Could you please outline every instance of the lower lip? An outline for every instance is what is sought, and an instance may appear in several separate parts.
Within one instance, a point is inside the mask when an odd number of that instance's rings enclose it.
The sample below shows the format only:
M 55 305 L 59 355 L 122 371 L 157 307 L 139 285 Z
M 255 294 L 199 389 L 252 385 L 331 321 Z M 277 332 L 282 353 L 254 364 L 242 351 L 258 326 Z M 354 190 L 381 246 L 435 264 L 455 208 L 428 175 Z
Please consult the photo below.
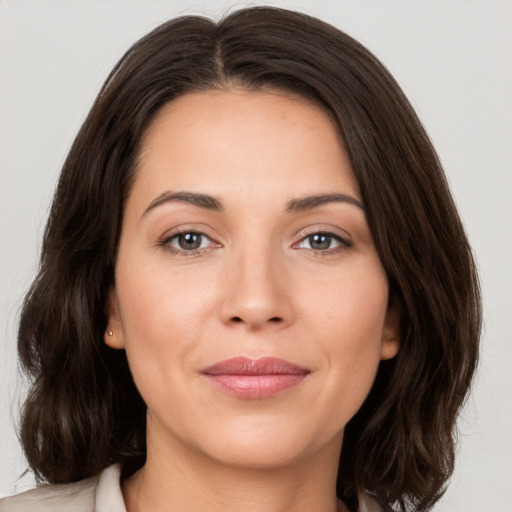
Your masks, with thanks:
M 209 375 L 205 375 L 214 387 L 224 392 L 240 398 L 259 399 L 274 396 L 297 385 L 304 380 L 307 374 L 292 374 L 247 375 L 235 375 L 229 374 Z

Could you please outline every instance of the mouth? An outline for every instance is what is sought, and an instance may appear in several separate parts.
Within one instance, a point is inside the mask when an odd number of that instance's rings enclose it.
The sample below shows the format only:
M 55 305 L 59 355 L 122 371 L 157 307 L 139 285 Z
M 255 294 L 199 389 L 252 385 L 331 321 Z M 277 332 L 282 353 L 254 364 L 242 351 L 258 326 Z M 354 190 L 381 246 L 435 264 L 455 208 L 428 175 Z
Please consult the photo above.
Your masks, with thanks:
M 219 362 L 205 369 L 201 372 L 216 389 L 239 398 L 260 399 L 273 396 L 298 385 L 306 378 L 310 371 L 280 358 L 265 357 L 255 360 L 243 357 L 233 357 Z

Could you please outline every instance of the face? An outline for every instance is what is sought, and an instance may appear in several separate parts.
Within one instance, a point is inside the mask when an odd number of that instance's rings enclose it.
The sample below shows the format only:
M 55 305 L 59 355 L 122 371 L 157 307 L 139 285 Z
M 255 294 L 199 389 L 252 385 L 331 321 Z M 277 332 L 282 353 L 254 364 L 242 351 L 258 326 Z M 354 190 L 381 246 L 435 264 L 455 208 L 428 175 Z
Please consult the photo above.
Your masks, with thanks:
M 115 275 L 115 287 L 111 289 L 108 345 L 125 350 L 137 386 L 148 407 L 148 450 L 180 450 L 227 464 L 242 466 L 280 466 L 328 454 L 338 460 L 345 425 L 357 411 L 370 390 L 381 359 L 393 357 L 398 349 L 398 318 L 388 304 L 388 284 L 367 223 L 360 193 L 343 145 L 330 118 L 315 105 L 279 93 L 232 90 L 188 94 L 172 102 L 159 113 L 144 137 L 136 179 L 126 204 Z

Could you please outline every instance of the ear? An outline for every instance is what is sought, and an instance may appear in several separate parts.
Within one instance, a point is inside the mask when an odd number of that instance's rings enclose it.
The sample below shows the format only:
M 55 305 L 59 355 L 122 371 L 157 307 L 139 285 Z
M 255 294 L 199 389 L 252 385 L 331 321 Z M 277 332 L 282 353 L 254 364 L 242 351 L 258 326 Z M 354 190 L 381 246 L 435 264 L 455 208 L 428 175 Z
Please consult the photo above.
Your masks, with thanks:
M 125 348 L 123 331 L 119 311 L 115 287 L 111 286 L 108 293 L 107 302 L 107 318 L 108 320 L 106 329 L 104 335 L 104 340 L 106 345 L 114 349 L 123 349 Z
M 398 352 L 400 345 L 400 323 L 401 315 L 399 306 L 393 298 L 390 298 L 386 314 L 382 336 L 381 351 L 381 360 L 386 360 L 395 357 Z

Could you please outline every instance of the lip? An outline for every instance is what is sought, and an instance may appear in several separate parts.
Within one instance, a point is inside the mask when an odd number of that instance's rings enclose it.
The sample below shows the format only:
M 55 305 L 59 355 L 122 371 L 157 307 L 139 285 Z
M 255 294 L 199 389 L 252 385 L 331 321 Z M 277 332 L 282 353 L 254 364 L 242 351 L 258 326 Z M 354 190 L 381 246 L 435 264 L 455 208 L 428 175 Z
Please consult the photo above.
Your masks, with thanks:
M 201 372 L 215 388 L 228 394 L 241 398 L 260 399 L 270 397 L 278 394 L 297 385 L 306 378 L 310 371 L 304 368 L 279 358 L 265 357 L 255 360 L 244 357 L 233 357 L 219 362 L 205 369 Z

